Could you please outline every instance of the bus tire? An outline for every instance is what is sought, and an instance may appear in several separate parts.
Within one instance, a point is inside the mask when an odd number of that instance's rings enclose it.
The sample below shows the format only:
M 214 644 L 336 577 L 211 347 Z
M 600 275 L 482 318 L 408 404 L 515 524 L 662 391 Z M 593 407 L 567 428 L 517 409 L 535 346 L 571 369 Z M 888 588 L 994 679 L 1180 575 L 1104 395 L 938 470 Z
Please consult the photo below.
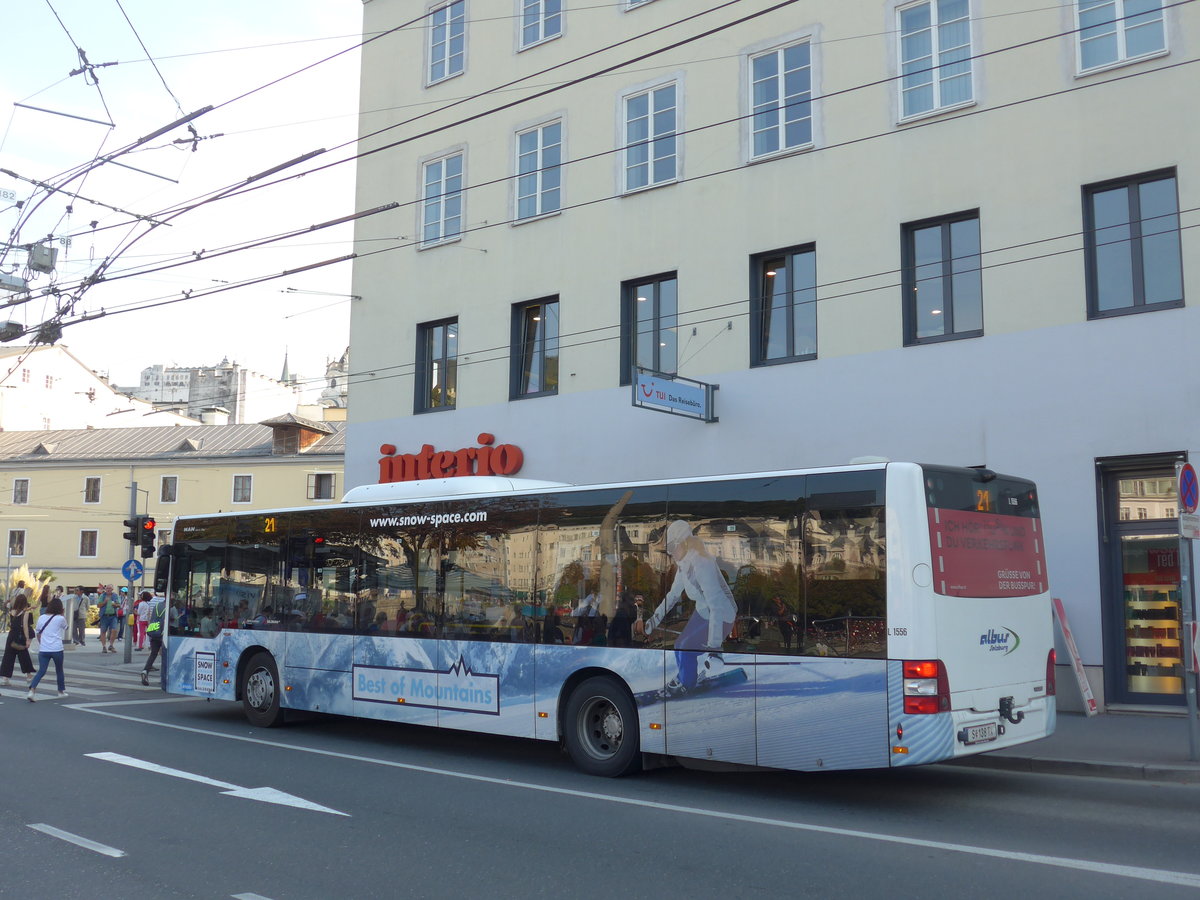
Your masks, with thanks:
M 574 764 L 584 773 L 606 777 L 618 777 L 640 770 L 641 759 L 637 709 L 628 691 L 612 677 L 596 676 L 581 682 L 571 693 L 565 708 L 564 738 L 567 750 Z
M 269 652 L 258 652 L 250 659 L 243 672 L 241 690 L 244 713 L 248 721 L 254 726 L 268 728 L 282 724 L 283 712 L 280 706 L 280 683 L 276 663 Z

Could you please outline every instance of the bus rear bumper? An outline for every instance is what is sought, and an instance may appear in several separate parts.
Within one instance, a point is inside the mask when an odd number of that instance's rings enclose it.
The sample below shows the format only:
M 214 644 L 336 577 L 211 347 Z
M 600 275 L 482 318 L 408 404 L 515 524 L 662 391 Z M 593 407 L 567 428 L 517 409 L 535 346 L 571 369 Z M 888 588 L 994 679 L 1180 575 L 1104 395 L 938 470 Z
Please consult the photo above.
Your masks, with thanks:
M 1056 721 L 1056 697 L 1038 698 L 1012 711 L 1012 717 L 1020 721 L 1014 722 L 995 711 L 984 713 L 973 710 L 959 710 L 933 715 L 900 715 L 894 719 L 891 737 L 891 766 L 903 766 L 925 764 L 1012 747 L 1047 737 L 1054 733 Z

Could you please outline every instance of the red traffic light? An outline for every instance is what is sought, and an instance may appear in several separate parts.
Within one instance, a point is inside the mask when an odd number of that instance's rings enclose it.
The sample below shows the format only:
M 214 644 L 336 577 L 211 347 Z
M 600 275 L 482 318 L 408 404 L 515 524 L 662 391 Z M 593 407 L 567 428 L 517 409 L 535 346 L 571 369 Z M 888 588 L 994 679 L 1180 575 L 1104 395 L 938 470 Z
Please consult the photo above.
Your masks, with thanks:
M 143 518 L 141 526 L 143 531 L 153 533 L 156 528 L 156 522 L 154 518 L 150 517 Z

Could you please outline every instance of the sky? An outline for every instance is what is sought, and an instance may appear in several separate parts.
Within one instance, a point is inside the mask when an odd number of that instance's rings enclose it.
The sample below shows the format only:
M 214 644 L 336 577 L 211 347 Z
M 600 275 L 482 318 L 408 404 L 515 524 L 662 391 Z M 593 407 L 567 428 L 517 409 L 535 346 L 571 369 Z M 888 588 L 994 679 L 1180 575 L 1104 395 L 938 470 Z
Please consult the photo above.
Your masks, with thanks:
M 292 375 L 323 377 L 326 360 L 338 358 L 349 343 L 351 272 L 349 261 L 203 296 L 242 281 L 275 275 L 351 253 L 352 224 L 339 225 L 218 257 L 221 250 L 321 223 L 353 213 L 354 164 L 350 162 L 181 212 L 178 208 L 315 149 L 328 152 L 274 176 L 307 171 L 354 155 L 362 0 L 212 0 L 191 4 L 144 0 L 27 0 L 6 10 L 0 64 L 0 167 L 21 177 L 0 173 L 0 244 L 27 244 L 51 237 L 58 253 L 55 272 L 31 277 L 32 301 L 0 309 L 0 320 L 36 327 L 69 303 L 60 344 L 117 385 L 133 385 L 148 365 L 207 366 L 228 360 L 277 378 L 286 353 Z M 191 120 L 199 141 L 181 124 L 72 180 L 85 166 L 209 105 L 216 108 Z M 0 275 L 26 277 L 26 251 L 1 248 Z M 25 179 L 47 183 L 80 196 L 45 191 Z M 99 271 L 105 279 L 82 289 L 81 281 Z M 0 304 L 19 296 L 0 290 Z M 58 298 L 42 292 L 55 284 Z

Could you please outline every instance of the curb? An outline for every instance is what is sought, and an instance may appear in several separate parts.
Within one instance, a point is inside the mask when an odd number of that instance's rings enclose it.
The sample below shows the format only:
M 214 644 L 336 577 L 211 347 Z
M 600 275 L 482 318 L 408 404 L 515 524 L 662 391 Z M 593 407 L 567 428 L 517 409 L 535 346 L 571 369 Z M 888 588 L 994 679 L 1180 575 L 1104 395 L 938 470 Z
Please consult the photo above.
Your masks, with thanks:
M 1047 774 L 1187 784 L 1200 784 L 1200 767 L 1193 765 L 1175 765 L 1169 764 L 1108 762 L 1039 757 L 991 756 L 977 756 L 947 761 L 946 765 L 952 765 L 1039 774 Z

